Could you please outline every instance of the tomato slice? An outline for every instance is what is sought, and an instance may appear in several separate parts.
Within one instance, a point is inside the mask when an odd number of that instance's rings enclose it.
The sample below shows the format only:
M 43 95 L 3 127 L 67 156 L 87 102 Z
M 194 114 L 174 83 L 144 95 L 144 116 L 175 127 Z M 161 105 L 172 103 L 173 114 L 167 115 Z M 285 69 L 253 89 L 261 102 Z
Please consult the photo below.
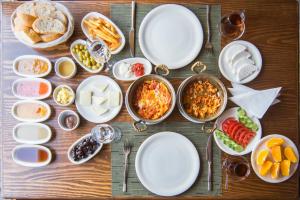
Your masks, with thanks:
M 228 118 L 222 122 L 222 130 L 225 132 L 227 132 L 228 128 L 228 126 L 231 122 L 235 120 L 235 119 L 231 117 L 229 118 Z
M 235 126 L 239 125 L 240 124 L 236 121 L 233 121 L 229 124 L 227 132 L 229 135 L 232 135 L 232 131 Z
M 237 141 L 238 141 L 239 144 L 242 144 L 243 143 L 243 139 L 245 138 L 248 133 L 249 135 L 249 131 L 245 128 L 243 128 L 239 137 Z
M 232 132 L 231 135 L 235 135 L 239 129 L 243 128 L 244 126 L 242 124 L 238 123 L 237 125 L 232 128 Z

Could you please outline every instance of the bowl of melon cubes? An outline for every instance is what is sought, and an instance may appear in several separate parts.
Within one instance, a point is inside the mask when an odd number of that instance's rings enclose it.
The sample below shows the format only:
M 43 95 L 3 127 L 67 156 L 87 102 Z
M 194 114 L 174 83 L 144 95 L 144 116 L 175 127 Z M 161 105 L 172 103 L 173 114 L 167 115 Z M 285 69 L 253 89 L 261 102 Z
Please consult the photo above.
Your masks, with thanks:
M 277 134 L 273 134 L 262 138 L 256 145 L 253 150 L 251 156 L 251 161 L 252 167 L 257 176 L 263 180 L 270 183 L 279 183 L 288 180 L 296 171 L 298 166 L 299 158 L 299 153 L 295 144 L 288 138 L 282 135 Z

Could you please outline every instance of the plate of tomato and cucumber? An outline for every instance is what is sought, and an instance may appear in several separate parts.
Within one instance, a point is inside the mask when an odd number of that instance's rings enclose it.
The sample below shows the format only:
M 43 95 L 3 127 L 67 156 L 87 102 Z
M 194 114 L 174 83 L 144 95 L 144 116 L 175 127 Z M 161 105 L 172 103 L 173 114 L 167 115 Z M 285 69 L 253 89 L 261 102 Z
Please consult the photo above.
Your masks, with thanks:
M 225 111 L 216 121 L 216 129 L 214 132 L 214 138 L 217 144 L 221 150 L 228 154 L 233 155 L 244 155 L 250 153 L 253 149 L 255 145 L 260 139 L 262 135 L 262 130 L 261 125 L 259 121 L 256 117 L 250 115 L 246 111 L 239 107 L 235 107 Z

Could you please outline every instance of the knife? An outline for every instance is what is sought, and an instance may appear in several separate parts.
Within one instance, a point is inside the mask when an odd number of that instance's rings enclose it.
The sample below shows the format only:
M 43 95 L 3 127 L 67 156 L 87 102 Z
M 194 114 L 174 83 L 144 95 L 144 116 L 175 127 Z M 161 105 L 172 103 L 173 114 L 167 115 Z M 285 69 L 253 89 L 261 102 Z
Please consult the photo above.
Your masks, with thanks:
M 211 132 L 208 138 L 206 150 L 206 159 L 208 162 L 208 191 L 211 191 L 211 183 L 212 169 L 211 164 L 212 166 L 212 135 L 213 135 Z
M 131 12 L 132 10 L 131 17 L 131 28 L 129 34 L 129 43 L 131 56 L 134 57 L 135 55 L 135 1 L 132 1 L 132 8 Z

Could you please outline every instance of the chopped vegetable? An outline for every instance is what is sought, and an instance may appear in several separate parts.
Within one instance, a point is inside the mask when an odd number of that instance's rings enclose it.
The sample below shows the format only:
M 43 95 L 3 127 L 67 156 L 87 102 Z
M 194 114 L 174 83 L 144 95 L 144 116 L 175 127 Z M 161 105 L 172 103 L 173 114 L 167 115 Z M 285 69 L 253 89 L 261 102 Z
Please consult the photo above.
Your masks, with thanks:
M 257 124 L 248 116 L 247 115 L 246 111 L 244 109 L 240 108 L 238 108 L 237 112 L 238 120 L 242 123 L 248 128 L 255 132 L 259 129 Z
M 237 152 L 241 152 L 245 149 L 243 147 L 232 140 L 224 133 L 220 130 L 216 129 L 215 133 L 218 139 L 219 139 L 227 146 L 233 150 Z

